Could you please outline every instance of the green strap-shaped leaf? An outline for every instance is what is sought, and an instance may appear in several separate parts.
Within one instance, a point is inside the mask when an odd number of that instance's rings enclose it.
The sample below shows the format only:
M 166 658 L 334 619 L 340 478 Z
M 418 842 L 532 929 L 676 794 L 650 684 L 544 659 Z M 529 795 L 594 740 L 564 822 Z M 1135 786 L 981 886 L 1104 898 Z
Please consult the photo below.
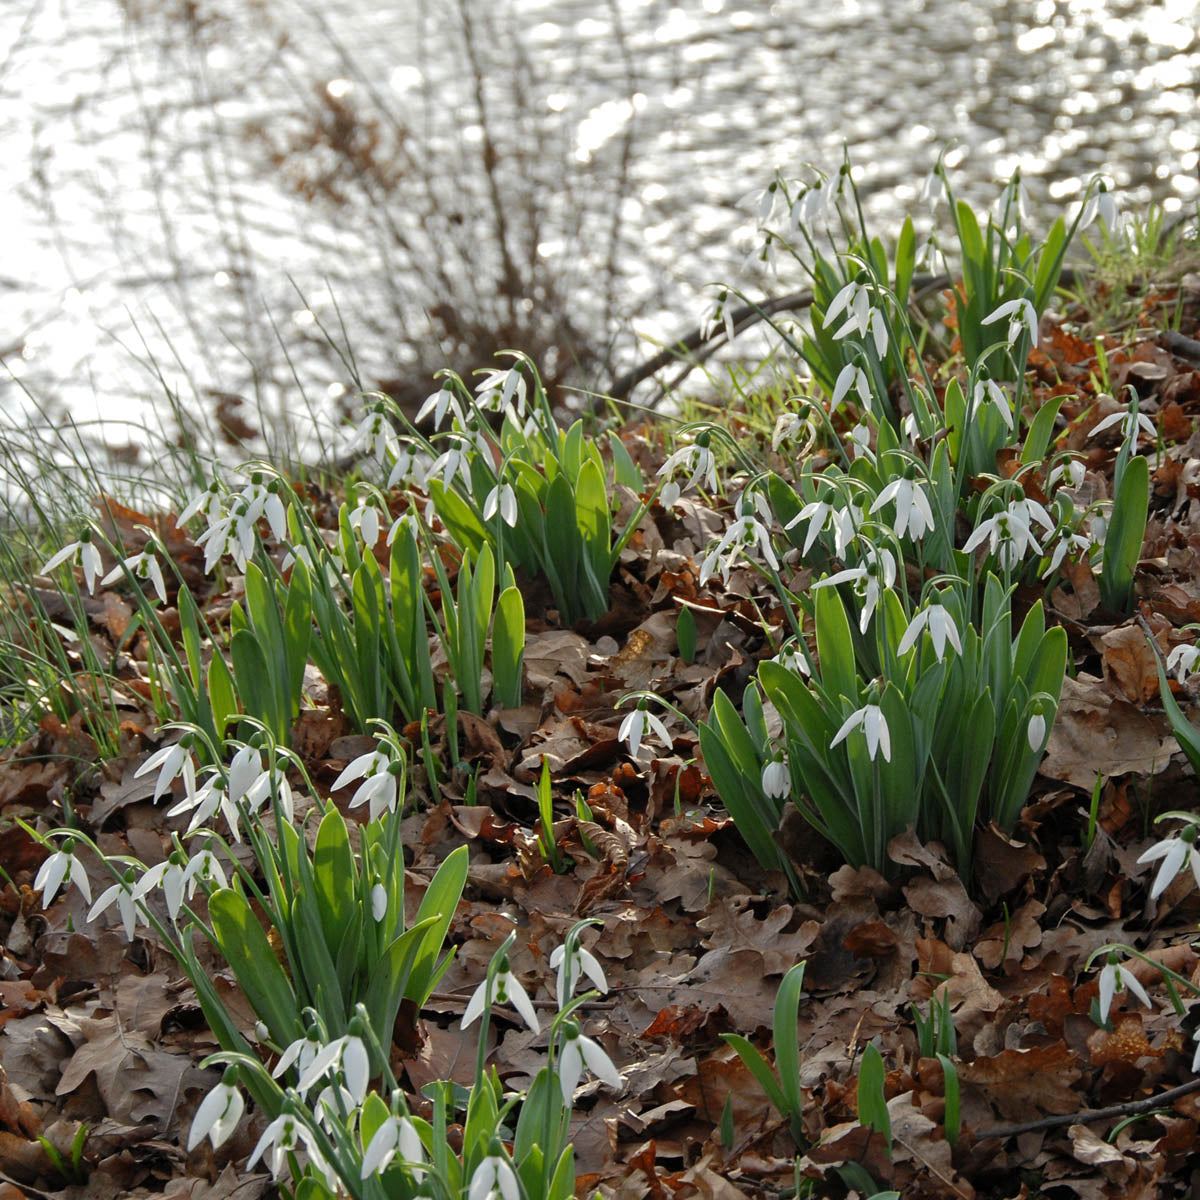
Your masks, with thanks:
M 788 1105 L 787 1116 L 802 1113 L 803 1103 L 800 1086 L 800 1068 L 798 1038 L 798 1008 L 803 989 L 804 961 L 793 966 L 785 975 L 776 998 L 773 1021 L 775 1057 L 780 1086 Z
M 421 1007 L 426 1002 L 438 969 L 436 963 L 465 885 L 469 864 L 467 846 L 460 846 L 453 851 L 440 866 L 429 886 L 418 910 L 416 921 L 421 922 L 430 917 L 437 918 L 426 936 L 420 959 L 411 973 L 405 995 Z
M 862 1056 L 857 1091 L 858 1113 L 861 1124 L 884 1135 L 890 1154 L 891 1142 L 891 1128 L 884 1090 L 885 1068 L 879 1050 L 872 1044 L 867 1044 Z
M 320 821 L 313 851 L 312 875 L 326 943 L 332 955 L 337 955 L 359 906 L 358 887 L 358 872 L 345 820 L 337 809 L 332 807 Z
M 1127 463 L 1114 497 L 1111 518 L 1106 535 L 1100 585 L 1101 598 L 1106 608 L 1113 612 L 1125 614 L 1132 610 L 1134 576 L 1145 532 L 1149 498 L 1149 464 L 1145 457 L 1135 454 Z
M 209 914 L 217 946 L 233 970 L 238 982 L 255 1012 L 267 1025 L 275 1042 L 286 1046 L 299 1035 L 298 1005 L 294 991 L 269 942 L 245 898 L 233 889 L 224 888 L 216 890 L 209 899 Z
M 492 635 L 492 664 L 495 703 L 500 707 L 513 708 L 520 706 L 522 695 L 523 654 L 525 641 L 525 616 L 522 595 L 514 585 L 501 592 L 497 606 Z
M 721 1038 L 734 1049 L 764 1091 L 770 1102 L 782 1116 L 787 1117 L 791 1115 L 788 1101 L 762 1055 L 744 1036 L 736 1034 L 721 1034 Z

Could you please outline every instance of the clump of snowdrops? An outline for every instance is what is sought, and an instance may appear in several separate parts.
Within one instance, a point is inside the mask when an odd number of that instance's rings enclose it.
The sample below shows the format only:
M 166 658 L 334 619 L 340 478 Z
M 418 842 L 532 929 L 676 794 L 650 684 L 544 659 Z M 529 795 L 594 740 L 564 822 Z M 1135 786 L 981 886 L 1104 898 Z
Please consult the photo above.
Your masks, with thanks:
M 1041 600 L 1015 612 L 1017 586 L 1049 591 L 1070 562 L 1098 573 L 1103 601 L 1114 611 L 1127 611 L 1149 503 L 1148 464 L 1138 440 L 1156 432 L 1131 401 L 1124 420 L 1112 503 L 1083 505 L 1084 464 L 1053 444 L 1061 396 L 1035 408 L 1023 371 L 1073 235 L 1097 217 L 1114 226 L 1116 210 L 1102 182 L 1094 181 L 1079 211 L 1036 242 L 1027 230 L 1021 181 L 1015 176 L 983 222 L 952 195 L 940 163 L 925 190 L 932 203 L 948 200 L 959 251 L 953 316 L 963 353 L 941 386 L 930 377 L 909 298 L 918 261 L 942 253 L 935 227 L 919 253 L 913 221 L 906 221 L 891 264 L 881 242 L 868 235 L 848 162 L 838 174 L 808 187 L 776 179 L 760 206 L 766 258 L 800 264 L 814 295 L 808 330 L 799 335 L 766 317 L 809 370 L 818 390 L 779 416 L 774 441 L 776 469 L 762 470 L 722 428 L 695 426 L 692 454 L 672 456 L 672 470 L 690 470 L 689 486 L 705 480 L 710 446 L 724 439 L 745 480 L 732 523 L 702 564 L 701 577 L 726 574 L 739 562 L 761 572 L 779 597 L 785 622 L 739 705 L 719 689 L 699 733 L 706 766 L 739 829 L 760 861 L 791 875 L 791 865 L 774 838 L 786 804 L 792 804 L 851 862 L 889 873 L 888 842 L 907 828 L 943 843 L 966 878 L 976 825 L 990 820 L 1007 830 L 1016 821 L 1052 729 L 1067 663 L 1067 638 L 1062 628 L 1046 628 Z M 1015 465 L 1001 474 L 996 463 L 1001 451 Z M 1094 425 L 1098 434 L 1122 417 L 1119 413 Z M 714 319 L 729 304 L 723 292 Z

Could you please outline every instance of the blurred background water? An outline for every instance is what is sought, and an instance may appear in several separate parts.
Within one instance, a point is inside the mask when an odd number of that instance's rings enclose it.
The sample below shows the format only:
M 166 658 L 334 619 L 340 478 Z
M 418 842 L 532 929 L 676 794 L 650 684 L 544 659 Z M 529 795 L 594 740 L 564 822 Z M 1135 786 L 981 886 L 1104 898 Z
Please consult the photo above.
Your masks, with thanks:
M 190 415 L 219 413 L 231 429 L 311 412 L 317 425 L 349 408 L 355 380 L 420 399 L 439 365 L 468 370 L 505 345 L 530 351 L 550 375 L 602 388 L 615 371 L 697 323 L 718 280 L 757 292 L 801 285 L 800 275 L 768 281 L 746 262 L 754 206 L 741 200 L 776 171 L 836 170 L 847 143 L 876 230 L 891 233 L 943 145 L 961 194 L 984 206 L 1018 165 L 1043 215 L 1080 194 L 1092 172 L 1106 171 L 1130 208 L 1158 200 L 1169 210 L 1194 209 L 1199 188 L 1200 4 L 1195 0 L 855 0 L 819 5 L 806 0 L 211 0 L 4 0 L 0 10 L 0 133 L 7 185 L 0 192 L 0 351 L 11 378 L 0 384 L 0 407 L 11 424 L 110 421 L 109 443 L 138 442 L 137 422 L 160 424 L 171 394 Z

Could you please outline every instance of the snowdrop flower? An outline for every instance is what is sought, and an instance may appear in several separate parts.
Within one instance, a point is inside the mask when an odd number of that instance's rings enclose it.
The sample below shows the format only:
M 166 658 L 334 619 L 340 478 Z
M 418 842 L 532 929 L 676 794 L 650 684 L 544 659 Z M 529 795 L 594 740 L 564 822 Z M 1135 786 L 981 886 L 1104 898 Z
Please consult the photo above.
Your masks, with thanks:
M 399 485 L 407 486 L 411 481 L 422 476 L 422 456 L 407 442 L 395 448 L 395 460 L 386 482 L 386 488 L 391 489 Z
M 304 1037 L 295 1040 L 286 1047 L 271 1073 L 273 1078 L 280 1078 L 291 1066 L 296 1065 L 298 1074 L 303 1075 L 311 1065 L 322 1047 L 315 1029 L 311 1029 Z
M 831 410 L 837 409 L 852 386 L 853 386 L 864 408 L 870 408 L 871 400 L 871 393 L 868 378 L 860 366 L 850 363 L 843 367 L 836 380 L 831 399 Z
M 1166 668 L 1168 673 L 1174 671 L 1176 678 L 1181 684 L 1185 682 L 1186 676 L 1197 671 L 1196 663 L 1200 658 L 1200 648 L 1194 645 L 1182 644 L 1173 648 L 1169 653 L 1166 660 Z
M 190 858 L 184 869 L 183 882 L 187 899 L 192 899 L 199 884 L 211 885 L 214 889 L 227 886 L 227 880 L 219 861 L 212 851 L 206 848 Z M 167 887 L 164 881 L 164 892 Z
M 493 370 L 475 387 L 476 401 L 482 409 L 497 411 L 504 410 L 519 425 L 526 411 L 527 406 L 525 378 L 519 366 L 514 368 Z
M 804 544 L 801 553 L 806 557 L 820 532 L 821 533 L 834 510 L 830 503 L 818 500 L 806 504 L 785 526 L 785 530 L 790 530 L 802 521 L 809 522 Z
M 1041 751 L 1045 743 L 1046 731 L 1046 719 L 1040 711 L 1035 711 L 1030 717 L 1027 727 L 1027 740 L 1032 752 L 1037 753 Z
M 827 220 L 836 213 L 840 181 L 840 173 L 835 173 L 816 186 L 810 187 L 799 197 L 793 206 L 791 215 L 793 224 L 797 229 L 801 227 L 810 227 L 822 220 Z
M 715 457 L 709 448 L 706 437 L 693 444 L 682 447 L 672 453 L 658 470 L 657 475 L 669 478 L 680 469 L 690 471 L 690 475 L 682 490 L 687 490 L 702 482 L 706 491 L 710 493 L 716 492 L 718 485 L 717 481 Z
M 1119 962 L 1116 951 L 1109 953 L 1107 961 L 1100 974 L 1099 985 L 1099 1009 L 1101 1022 L 1106 1023 L 1113 998 L 1117 994 L 1127 990 L 1135 996 L 1149 1009 L 1153 1006 L 1144 988 L 1130 969 Z
M 1018 171 L 1000 193 L 993 207 L 992 216 L 995 224 L 1001 227 L 1007 220 L 1009 227 L 1014 223 L 1012 219 L 1013 215 L 1021 221 L 1026 221 L 1029 207 L 1028 191 Z
M 980 408 L 985 403 L 990 403 L 1000 415 L 1007 429 L 1012 433 L 1013 427 L 1013 418 L 1010 401 L 1001 387 L 993 379 L 979 379 L 975 385 L 973 395 L 973 403 L 976 408 Z
M 310 1164 L 327 1180 L 331 1192 L 337 1191 L 337 1180 L 329 1165 L 319 1151 L 313 1133 L 293 1115 L 286 1111 L 270 1123 L 259 1140 L 246 1163 L 245 1169 L 248 1173 L 266 1151 L 272 1174 L 278 1178 L 288 1167 L 288 1154 L 300 1151 L 306 1151 Z
M 102 568 L 102 558 L 99 550 L 91 539 L 91 529 L 83 529 L 78 540 L 67 544 L 49 559 L 40 569 L 39 574 L 47 575 L 57 567 L 69 561 L 73 565 L 78 564 L 82 567 L 89 594 L 94 594 L 96 579 Z
M 934 529 L 933 513 L 924 490 L 919 483 L 905 475 L 892 481 L 880 493 L 869 511 L 873 515 L 890 502 L 895 502 L 895 522 L 893 528 L 897 537 L 904 537 L 907 533 L 915 542 Z
M 832 586 L 845 582 L 854 582 L 856 594 L 864 601 L 860 617 L 860 632 L 864 633 L 881 596 L 883 590 L 892 588 L 896 578 L 896 562 L 891 553 L 883 548 L 870 547 L 857 567 L 849 568 L 821 580 L 813 586 L 814 590 L 821 587 Z
M 609 1086 L 619 1090 L 623 1082 L 612 1061 L 599 1044 L 592 1039 L 581 1034 L 575 1022 L 566 1022 L 564 1030 L 564 1044 L 561 1050 L 558 1065 L 559 1078 L 565 1105 L 570 1106 L 585 1063 L 592 1073 Z
M 868 704 L 852 713 L 844 722 L 835 735 L 830 744 L 830 749 L 836 747 L 855 729 L 861 727 L 866 738 L 868 754 L 871 760 L 875 760 L 877 752 L 881 750 L 885 761 L 890 762 L 890 732 L 885 718 L 880 707 L 873 704 Z
M 936 167 L 927 175 L 922 185 L 919 195 L 919 202 L 934 210 L 947 195 L 947 190 L 944 178 Z
M 306 1094 L 316 1082 L 340 1064 L 346 1089 L 354 1099 L 354 1106 L 360 1105 L 365 1097 L 370 1075 L 368 1055 L 362 1038 L 352 1033 L 337 1038 L 321 1047 L 301 1073 L 296 1086 L 301 1095 Z M 356 1027 L 352 1021 L 351 1030 Z
M 195 776 L 195 769 L 191 754 L 191 738 L 186 735 L 178 741 L 159 749 L 149 756 L 134 773 L 135 779 L 159 767 L 159 773 L 156 779 L 153 799 L 156 803 L 168 789 L 176 777 L 183 773 L 185 778 L 194 788 Z
M 397 1153 L 403 1161 L 412 1164 L 426 1163 L 425 1150 L 415 1126 L 408 1117 L 389 1116 L 380 1126 L 364 1151 L 360 1178 L 366 1179 L 385 1170 Z M 426 1173 L 422 1167 L 412 1166 L 413 1181 L 420 1182 Z
M 865 337 L 872 332 L 873 317 L 868 289 L 856 281 L 852 281 L 841 289 L 833 299 L 824 316 L 822 323 L 824 328 L 828 329 L 835 318 L 845 311 L 847 315 L 844 322 L 832 335 L 836 341 L 855 333 Z M 878 335 L 875 333 L 876 340 L 878 345 Z
M 1198 887 L 1200 887 L 1200 856 L 1196 852 L 1195 842 L 1197 834 L 1197 825 L 1188 822 L 1183 829 L 1161 840 L 1138 857 L 1138 864 L 1162 860 L 1150 892 L 1150 900 L 1158 899 L 1178 874 L 1187 866 L 1191 869 Z
M 129 871 L 122 881 L 113 884 L 103 892 L 89 910 L 87 917 L 89 923 L 106 910 L 116 901 L 127 940 L 132 942 L 135 936 L 139 913 L 132 892 L 133 872 Z
M 495 991 L 491 993 L 491 1004 L 509 1003 L 535 1033 L 540 1031 L 540 1027 L 533 1005 L 520 982 L 511 972 L 506 954 L 501 960 L 494 982 Z M 486 977 L 469 999 L 461 1024 L 464 1029 L 483 1013 L 488 1004 L 489 990 L 489 981 Z
M 331 790 L 338 790 L 356 780 L 363 780 L 350 802 L 349 807 L 353 808 L 369 802 L 369 820 L 376 821 L 384 812 L 395 813 L 399 798 L 399 777 L 403 766 L 399 763 L 394 763 L 386 753 L 377 750 L 365 753 L 349 763 L 331 785 Z
M 618 730 L 618 740 L 627 742 L 631 758 L 637 759 L 647 727 L 669 748 L 673 745 L 673 739 L 662 720 L 648 708 L 648 701 L 643 696 L 635 709 L 626 716 Z
M 1026 298 L 1017 298 L 1003 303 L 981 321 L 982 325 L 988 325 L 1006 318 L 1010 319 L 1007 335 L 1007 341 L 1010 346 L 1015 345 L 1022 335 L 1023 331 L 1027 330 L 1030 336 L 1032 346 L 1037 347 L 1039 338 L 1037 313 L 1031 301 Z
M 1043 553 L 1042 547 L 1031 530 L 1027 502 L 1016 501 L 995 515 L 979 524 L 963 546 L 963 552 L 970 554 L 987 540 L 989 554 L 996 555 L 1003 570 L 1012 570 L 1018 565 L 1030 549 L 1036 550 L 1039 555 Z M 1046 515 L 1052 530 L 1055 526 Z
M 224 509 L 224 499 L 222 486 L 218 478 L 213 478 L 204 490 L 192 497 L 176 519 L 177 526 L 182 527 L 194 516 L 203 515 L 207 525 L 219 519 Z
M 772 434 L 771 443 L 773 451 L 778 451 L 782 443 L 794 441 L 803 433 L 811 431 L 812 424 L 809 418 L 795 412 L 785 411 L 780 413 L 776 419 Z M 795 398 L 804 403 L 803 398 Z
M 757 223 L 761 225 L 766 224 L 772 216 L 778 200 L 783 192 L 778 178 L 777 178 L 770 181 L 765 187 L 753 189 L 741 197 L 736 203 L 739 208 L 751 207 L 755 210 Z
M 280 482 L 273 479 L 269 485 L 264 485 L 262 473 L 256 472 L 252 475 L 250 484 L 241 492 L 239 498 L 241 502 L 240 521 L 253 527 L 262 516 L 266 516 L 273 536 L 280 542 L 287 541 L 286 511 L 279 495 Z
M 486 498 L 483 508 L 483 520 L 490 520 L 499 512 L 503 521 L 510 527 L 515 527 L 518 519 L 517 501 L 514 490 L 509 483 L 505 482 L 493 487 Z
M 465 423 L 457 392 L 448 381 L 437 391 L 428 396 L 417 413 L 414 424 L 419 424 L 433 412 L 433 429 L 440 428 L 447 411 L 450 410 L 460 425 Z
M 188 788 L 183 799 L 166 812 L 168 818 L 190 811 L 192 815 L 185 833 L 190 833 L 206 823 L 219 811 L 223 814 L 234 840 L 240 842 L 240 815 L 236 806 L 230 799 L 226 791 L 217 781 L 217 776 L 208 777 L 200 786 Z
M 1084 462 L 1077 458 L 1071 458 L 1063 462 L 1061 462 L 1051 470 L 1048 479 L 1049 488 L 1053 488 L 1057 485 L 1068 485 L 1076 489 L 1082 486 L 1086 476 L 1086 468 Z
M 360 495 L 358 505 L 347 514 L 347 519 L 351 528 L 357 531 L 362 540 L 365 549 L 372 549 L 377 543 L 381 527 L 381 513 L 378 507 L 372 503 L 368 495 Z
M 782 755 L 777 753 L 773 758 L 764 765 L 761 775 L 761 784 L 764 794 L 771 799 L 780 800 L 785 799 L 791 794 L 791 785 L 790 772 L 787 764 Z
M 872 309 L 870 320 L 870 329 L 877 355 L 881 360 L 886 358 L 889 345 L 889 338 L 886 320 L 881 309 Z
M 915 644 L 922 630 L 928 630 L 939 664 L 943 659 L 947 642 L 961 655 L 962 649 L 959 633 L 953 619 L 939 600 L 931 598 L 929 602 L 911 621 L 897 648 L 898 655 L 906 654 Z
M 1116 236 L 1125 224 L 1125 217 L 1119 211 L 1114 197 L 1102 180 L 1098 188 L 1088 199 L 1080 212 L 1078 229 L 1087 229 L 1098 217 L 1102 222 L 1110 238 Z
M 808 678 L 812 672 L 807 656 L 798 641 L 791 640 L 770 660 L 777 663 L 792 672 Z
M 719 323 L 723 323 L 726 340 L 732 341 L 736 333 L 732 309 L 728 307 L 729 294 L 727 290 L 722 289 L 718 293 L 714 302 L 705 315 L 701 323 L 701 337 L 706 341 L 710 339 Z
M 601 993 L 606 993 L 608 989 L 605 975 L 599 962 L 590 952 L 576 941 L 573 954 L 568 962 L 566 958 L 566 944 L 560 945 L 552 952 L 549 962 L 550 967 L 557 970 L 556 993 L 559 1010 L 564 1009 L 574 992 L 575 986 L 582 974 L 586 974 L 591 981 Z
M 144 552 L 127 557 L 101 580 L 101 586 L 108 586 L 124 576 L 126 569 L 137 579 L 150 580 L 161 603 L 166 604 L 166 590 L 161 568 L 155 555 L 151 552 Z
M 223 1144 L 234 1131 L 244 1112 L 244 1101 L 236 1085 L 236 1070 L 229 1067 L 218 1085 L 209 1092 L 197 1110 L 190 1131 L 186 1148 L 189 1153 L 207 1136 L 210 1140 L 214 1149 Z
M 502 1200 L 521 1200 L 521 1188 L 514 1171 L 506 1159 L 500 1156 L 498 1144 L 493 1144 L 494 1152 L 485 1157 L 473 1173 L 469 1186 L 467 1200 L 494 1200 L 497 1196 Z
M 183 858 L 178 852 L 174 852 L 168 859 L 149 868 L 132 889 L 131 900 L 135 902 L 142 900 L 155 888 L 162 888 L 171 920 L 175 921 L 182 906 L 185 889 L 188 879 Z
M 209 574 L 223 556 L 228 555 L 232 557 L 239 570 L 243 571 L 254 549 L 255 531 L 253 523 L 243 519 L 244 515 L 240 500 L 238 507 L 227 515 L 212 523 L 196 541 L 196 545 L 205 547 L 204 571 Z
M 1105 430 L 1120 424 L 1123 439 L 1135 443 L 1141 433 L 1157 442 L 1158 430 L 1148 416 L 1135 409 L 1125 409 L 1111 414 L 1096 424 L 1088 434 L 1089 438 L 1095 437 Z
M 67 842 L 62 849 L 49 856 L 42 864 L 34 880 L 33 888 L 42 892 L 42 908 L 48 907 L 65 878 L 82 892 L 89 905 L 92 899 L 89 879 L 83 865 L 73 854 L 73 842 Z
M 355 429 L 350 446 L 352 450 L 361 446 L 371 451 L 380 467 L 384 463 L 389 451 L 396 452 L 398 445 L 398 436 L 386 414 L 386 407 L 380 402 L 371 407 Z
M 381 922 L 386 914 L 388 906 L 388 893 L 382 884 L 377 883 L 371 888 L 370 899 L 373 919 L 376 923 Z
M 1090 537 L 1080 534 L 1068 534 L 1058 539 L 1049 557 L 1048 565 L 1041 575 L 1042 578 L 1047 578 L 1058 570 L 1063 560 L 1068 552 L 1081 555 L 1087 554 L 1093 548 L 1093 543 Z
M 1192 1061 L 1191 1068 L 1193 1073 L 1200 1072 L 1200 1026 L 1193 1031 L 1192 1037 L 1197 1043 L 1197 1047 Z
M 460 475 L 468 486 L 470 485 L 470 464 L 463 443 L 456 442 L 434 460 L 429 469 L 426 481 L 441 472 L 443 487 L 449 490 L 456 475 Z
M 729 527 L 702 562 L 699 580 L 701 586 L 715 574 L 726 575 L 734 559 L 755 545 L 772 570 L 779 570 L 779 562 L 775 554 L 767 525 L 772 518 L 765 498 L 760 494 L 750 497 L 744 493 L 735 509 L 741 514 Z
M 848 432 L 848 446 L 852 459 L 857 459 L 864 456 L 871 462 L 875 462 L 875 456 L 870 447 L 870 430 L 866 424 L 859 422 Z

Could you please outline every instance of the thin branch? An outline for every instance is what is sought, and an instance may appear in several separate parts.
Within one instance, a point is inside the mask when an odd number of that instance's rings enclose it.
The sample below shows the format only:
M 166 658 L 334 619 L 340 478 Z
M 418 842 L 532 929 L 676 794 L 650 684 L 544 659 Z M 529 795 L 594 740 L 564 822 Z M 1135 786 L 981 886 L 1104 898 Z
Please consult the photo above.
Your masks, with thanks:
M 1200 1079 L 1196 1079 L 1153 1097 L 1110 1106 L 1101 1109 L 1085 1110 L 1070 1114 L 1049 1116 L 1041 1119 L 1009 1126 L 998 1126 L 978 1132 L 975 1136 L 977 1141 L 995 1138 L 1005 1139 L 1027 1132 L 1055 1128 L 1065 1125 L 1082 1124 L 1150 1111 L 1172 1103 L 1177 1099 L 1200 1090 Z

